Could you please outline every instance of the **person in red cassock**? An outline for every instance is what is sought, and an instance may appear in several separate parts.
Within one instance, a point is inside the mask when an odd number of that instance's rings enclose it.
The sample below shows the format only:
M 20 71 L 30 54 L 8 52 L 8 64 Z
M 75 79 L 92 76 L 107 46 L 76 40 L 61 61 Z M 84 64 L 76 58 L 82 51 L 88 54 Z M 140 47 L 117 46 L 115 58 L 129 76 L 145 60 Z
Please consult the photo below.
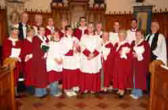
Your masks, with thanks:
M 24 45 L 22 47 L 21 54 L 24 64 L 24 68 L 23 72 L 24 70 L 25 81 L 25 85 L 28 87 L 33 85 L 33 72 L 32 67 L 33 69 L 32 65 L 33 67 L 32 61 L 33 55 L 33 51 L 32 53 L 33 47 L 32 40 L 34 36 L 34 31 L 33 27 L 28 27 L 27 32 L 27 36 L 25 40 L 23 42 Z
M 125 30 L 120 30 L 119 33 L 119 42 L 115 44 L 114 49 L 115 47 L 114 57 L 114 61 L 113 78 L 113 85 L 114 89 L 118 89 L 118 92 L 117 93 L 121 99 L 124 95 L 125 91 L 125 89 L 130 88 L 132 88 L 133 83 L 132 80 L 132 58 L 131 47 L 127 41 L 126 42 L 126 38 L 127 34 Z
M 66 19 L 62 19 L 61 25 L 61 29 L 59 30 L 59 34 L 61 38 L 65 36 L 65 28 L 68 24 L 68 20 Z
M 77 40 L 80 40 L 83 35 L 87 33 L 86 19 L 85 17 L 81 17 L 79 23 L 80 21 L 80 25 L 74 32 L 74 36 L 79 39 Z
M 39 27 L 38 34 L 38 35 L 33 38 L 33 56 L 32 60 L 33 66 L 33 75 L 35 91 L 35 96 L 38 97 L 45 97 L 47 93 L 46 88 L 48 84 L 48 75 L 46 71 L 46 57 L 47 53 L 46 55 L 47 49 L 47 42 L 48 42 L 46 37 L 45 34 L 45 28 L 43 27 Z
M 79 49 L 79 41 L 76 37 L 72 36 L 73 32 L 73 31 L 70 25 L 67 25 L 65 29 L 66 30 L 66 34 L 65 37 L 62 38 L 63 46 L 64 51 L 65 55 L 64 53 L 63 64 L 63 88 L 65 92 L 66 95 L 70 97 L 72 96 L 76 96 L 77 94 L 75 93 L 79 91 L 79 77 L 80 73 L 79 69 L 80 63 L 80 56 L 78 47 Z
M 101 41 L 100 37 L 94 34 L 94 25 L 93 23 L 89 23 L 88 26 L 88 34 L 83 35 L 80 42 L 81 46 L 81 53 L 80 68 L 81 72 L 80 79 L 80 91 L 83 93 L 91 92 L 92 93 L 99 92 L 100 90 L 101 83 L 100 72 L 102 66 L 101 61 L 101 53 L 100 55 L 101 49 Z
M 144 40 L 144 32 L 140 30 L 137 30 L 136 33 L 136 40 L 132 42 L 133 56 L 134 56 L 133 59 L 133 73 L 134 89 L 132 90 L 132 94 L 130 96 L 135 99 L 137 99 L 143 96 L 143 90 L 146 90 L 147 88 L 146 82 L 146 78 L 148 71 L 149 64 L 150 60 L 150 47 L 147 41 Z
M 39 26 L 40 28 L 43 24 L 43 16 L 39 14 L 36 14 L 34 20 L 35 20 L 35 24 L 34 22 L 33 27 L 35 31 L 35 35 L 38 35 Z
M 113 65 L 114 61 L 113 56 L 114 48 L 112 44 L 109 40 L 109 34 L 108 32 L 104 32 L 102 35 L 102 45 L 101 52 L 102 56 L 101 54 L 103 67 L 104 77 L 104 86 L 103 90 L 105 93 L 108 89 L 113 88 L 109 85 L 112 84 L 113 74 L 112 76 L 113 70 Z
M 12 27 L 11 30 L 10 35 L 4 42 L 2 51 L 3 55 L 3 60 L 5 60 L 7 58 L 13 58 L 17 60 L 16 65 L 16 67 L 14 69 L 14 84 L 17 91 L 17 85 L 19 77 L 19 75 L 21 71 L 21 55 L 22 41 L 19 40 L 18 35 L 19 34 L 18 27 Z

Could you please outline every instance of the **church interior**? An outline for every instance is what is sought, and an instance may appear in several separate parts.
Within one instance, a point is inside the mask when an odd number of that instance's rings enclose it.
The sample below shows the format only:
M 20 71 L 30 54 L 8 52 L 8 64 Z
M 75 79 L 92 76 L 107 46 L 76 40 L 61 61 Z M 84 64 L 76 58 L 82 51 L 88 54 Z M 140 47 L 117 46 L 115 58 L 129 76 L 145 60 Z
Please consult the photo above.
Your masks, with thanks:
M 4 61 L 3 56 L 3 47 L 5 41 L 9 35 L 10 26 L 13 24 L 16 24 L 20 22 L 20 15 L 24 12 L 28 14 L 29 18 L 27 24 L 34 25 L 34 19 L 36 15 L 42 15 L 43 19 L 43 25 L 47 27 L 48 19 L 53 18 L 55 27 L 61 29 L 62 24 L 61 23 L 62 19 L 66 19 L 73 29 L 78 28 L 80 17 L 85 17 L 87 23 L 93 22 L 94 23 L 101 23 L 104 31 L 111 32 L 113 31 L 113 25 L 116 21 L 120 22 L 120 28 L 127 30 L 130 29 L 131 19 L 136 18 L 138 23 L 138 27 L 145 31 L 146 36 L 150 31 L 150 27 L 153 21 L 157 21 L 159 24 L 159 33 L 162 33 L 164 35 L 167 46 L 167 51 L 166 53 L 168 59 L 168 0 L 0 0 L 0 69 L 0 110 L 168 110 L 168 67 L 164 65 L 160 60 L 155 60 L 150 63 L 148 70 L 151 74 L 150 89 L 150 93 L 144 92 L 144 96 L 136 100 L 130 97 L 130 90 L 126 91 L 125 95 L 122 99 L 118 97 L 114 91 L 109 91 L 106 93 L 103 92 L 95 93 L 78 94 L 77 96 L 67 97 L 64 93 L 59 97 L 54 97 L 49 95 L 44 98 L 38 98 L 25 92 L 25 91 L 18 97 L 15 96 L 15 87 L 14 80 L 13 76 L 16 63 L 15 59 L 8 59 Z M 58 88 L 62 88 L 61 83 Z M 19 84 L 24 87 L 24 84 Z

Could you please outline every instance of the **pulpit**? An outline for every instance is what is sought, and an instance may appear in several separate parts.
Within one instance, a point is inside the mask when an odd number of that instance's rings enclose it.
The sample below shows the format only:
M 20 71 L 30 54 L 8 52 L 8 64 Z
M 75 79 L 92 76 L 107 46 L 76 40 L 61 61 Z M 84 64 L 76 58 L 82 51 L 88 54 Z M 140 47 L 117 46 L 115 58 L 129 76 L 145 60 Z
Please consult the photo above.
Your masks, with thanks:
M 7 59 L 6 59 L 4 63 L 5 65 L 4 67 L 0 67 L 1 68 L 0 71 L 0 110 L 18 110 L 16 109 L 15 94 L 14 81 L 13 70 L 15 67 L 15 59 L 9 59 L 11 58 Z
M 163 66 L 161 61 L 155 61 L 151 63 L 150 67 L 151 77 L 152 75 L 151 82 L 151 90 L 150 97 L 149 110 L 168 110 L 168 67 L 164 66 Z

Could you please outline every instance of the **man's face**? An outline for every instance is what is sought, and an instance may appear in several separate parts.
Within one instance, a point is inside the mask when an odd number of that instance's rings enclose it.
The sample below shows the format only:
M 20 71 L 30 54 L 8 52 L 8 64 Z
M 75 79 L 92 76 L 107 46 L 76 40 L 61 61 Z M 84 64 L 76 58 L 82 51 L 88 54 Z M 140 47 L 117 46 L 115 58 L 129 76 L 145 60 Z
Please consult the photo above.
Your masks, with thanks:
M 132 20 L 131 25 L 132 28 L 135 29 L 137 28 L 137 24 L 136 20 Z
M 119 22 L 115 22 L 113 26 L 114 30 L 117 31 L 119 30 L 120 26 Z
M 22 22 L 26 24 L 27 23 L 29 18 L 27 13 L 23 13 L 21 17 Z
M 151 30 L 154 34 L 155 33 L 159 30 L 159 27 L 157 23 L 156 22 L 152 22 L 151 26 Z
M 82 18 L 80 21 L 80 25 L 82 26 L 86 26 L 86 19 Z

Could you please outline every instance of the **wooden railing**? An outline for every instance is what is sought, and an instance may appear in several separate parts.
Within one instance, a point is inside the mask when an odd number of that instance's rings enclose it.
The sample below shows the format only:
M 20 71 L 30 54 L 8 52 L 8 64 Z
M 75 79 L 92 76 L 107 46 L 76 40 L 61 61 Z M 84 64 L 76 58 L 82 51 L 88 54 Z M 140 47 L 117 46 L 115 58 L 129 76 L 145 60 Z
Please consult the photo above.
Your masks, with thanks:
M 13 70 L 15 67 L 16 60 L 14 59 L 9 58 L 4 61 L 4 66 L 1 67 L 0 72 L 0 110 L 16 110 L 15 92 L 14 83 L 14 75 Z
M 152 62 L 150 66 L 151 80 L 151 90 L 150 97 L 149 106 L 149 110 L 168 110 L 168 70 L 165 68 L 163 66 L 161 61 L 155 61 L 153 62 Z

